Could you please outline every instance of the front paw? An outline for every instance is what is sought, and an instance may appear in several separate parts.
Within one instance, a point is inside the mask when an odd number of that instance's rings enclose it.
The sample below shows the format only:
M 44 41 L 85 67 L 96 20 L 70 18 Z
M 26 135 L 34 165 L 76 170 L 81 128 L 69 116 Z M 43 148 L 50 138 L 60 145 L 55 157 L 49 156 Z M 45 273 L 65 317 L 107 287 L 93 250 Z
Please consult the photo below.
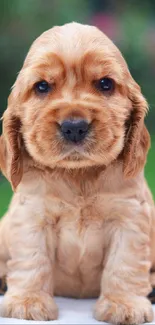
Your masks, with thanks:
M 9 317 L 22 319 L 33 320 L 37 320 L 41 321 L 45 320 L 54 320 L 58 318 L 58 309 L 52 297 L 46 293 L 42 292 L 38 293 L 28 293 L 13 295 L 8 292 L 7 293 L 4 297 L 2 304 L 0 307 L 0 315 L 3 317 Z
M 131 296 L 123 298 L 109 296 L 108 298 L 104 297 L 101 298 L 97 301 L 94 312 L 94 315 L 97 320 L 102 321 L 109 322 L 115 324 L 141 324 L 147 322 L 151 322 L 153 319 L 153 312 L 151 304 L 146 298 L 138 296 Z

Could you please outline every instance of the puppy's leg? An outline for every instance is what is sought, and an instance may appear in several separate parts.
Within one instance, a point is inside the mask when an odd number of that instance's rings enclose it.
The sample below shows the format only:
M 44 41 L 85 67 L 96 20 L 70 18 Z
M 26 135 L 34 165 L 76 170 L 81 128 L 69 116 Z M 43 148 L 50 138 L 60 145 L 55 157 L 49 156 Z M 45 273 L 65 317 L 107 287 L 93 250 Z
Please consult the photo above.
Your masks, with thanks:
M 150 282 L 152 287 L 152 291 L 149 296 L 150 301 L 154 304 L 155 304 L 155 208 L 153 205 L 152 214 L 152 221 L 151 234 L 150 238 L 151 237 L 150 243 L 151 251 L 151 267 L 150 278 Z
M 40 200 L 33 198 L 33 205 L 29 198 L 26 204 L 22 202 L 12 206 L 10 226 L 11 231 L 9 234 L 9 245 L 11 258 L 8 263 L 8 282 L 7 280 L 8 290 L 4 297 L 0 312 L 3 317 L 11 317 L 25 319 L 42 320 L 52 320 L 57 318 L 58 314 L 58 310 L 56 305 L 52 296 L 53 287 L 52 268 L 52 263 L 54 260 L 54 235 L 51 229 L 45 220 L 44 216 L 43 205 L 41 207 Z M 50 238 L 50 243 L 53 242 L 53 251 L 48 252 L 48 238 Z
M 8 215 L 5 215 L 0 222 L 0 279 L 4 277 L 6 275 L 7 271 L 7 262 L 9 258 L 9 252 L 7 242 L 7 238 L 8 234 L 7 231 Z
M 101 293 L 95 307 L 95 316 L 97 320 L 111 322 L 117 324 L 141 324 L 145 322 L 151 322 L 153 318 L 153 313 L 151 304 L 146 297 L 151 290 L 149 275 L 150 264 L 149 235 L 150 224 L 148 219 L 144 220 L 144 216 L 141 215 L 127 220 L 122 219 L 121 222 L 114 220 L 107 225 L 106 234 L 109 235 L 109 246 L 107 254 L 101 282 Z
M 152 287 L 155 288 L 155 271 L 154 271 L 150 273 L 150 282 Z

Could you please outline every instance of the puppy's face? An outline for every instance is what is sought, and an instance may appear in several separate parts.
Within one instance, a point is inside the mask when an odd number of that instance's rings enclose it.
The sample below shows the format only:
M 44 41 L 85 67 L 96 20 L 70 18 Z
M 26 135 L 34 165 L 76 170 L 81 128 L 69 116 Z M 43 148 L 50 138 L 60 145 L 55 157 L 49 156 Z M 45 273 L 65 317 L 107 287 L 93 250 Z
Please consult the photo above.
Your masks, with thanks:
M 113 44 L 100 32 L 97 29 L 89 27 L 78 28 L 75 24 L 51 30 L 44 35 L 36 42 L 30 51 L 24 66 L 19 76 L 18 83 L 16 86 L 21 93 L 20 106 L 20 117 L 22 125 L 22 132 L 26 147 L 31 156 L 42 164 L 52 167 L 54 165 L 73 168 L 83 166 L 100 164 L 107 165 L 111 160 L 115 159 L 122 150 L 124 142 L 125 128 L 125 122 L 129 114 L 131 105 L 127 96 L 126 81 L 127 76 L 126 72 L 126 68 L 121 57 L 118 53 L 114 53 L 116 50 Z M 45 35 L 47 38 L 44 44 Z
M 9 100 L 9 107 L 14 106 L 14 112 L 21 124 L 20 128 L 26 149 L 33 159 L 45 166 L 52 167 L 77 168 L 98 165 L 102 165 L 106 166 L 112 161 L 117 158 L 123 149 L 125 141 L 127 129 L 127 124 L 133 110 L 133 91 L 138 92 L 139 100 L 143 100 L 138 87 L 131 77 L 126 64 L 118 49 L 114 45 L 104 34 L 94 27 L 80 25 L 74 23 L 60 27 L 56 27 L 44 33 L 35 41 L 30 50 L 26 59 L 23 67 L 18 77 Z M 144 105 L 143 113 L 145 113 L 146 105 Z

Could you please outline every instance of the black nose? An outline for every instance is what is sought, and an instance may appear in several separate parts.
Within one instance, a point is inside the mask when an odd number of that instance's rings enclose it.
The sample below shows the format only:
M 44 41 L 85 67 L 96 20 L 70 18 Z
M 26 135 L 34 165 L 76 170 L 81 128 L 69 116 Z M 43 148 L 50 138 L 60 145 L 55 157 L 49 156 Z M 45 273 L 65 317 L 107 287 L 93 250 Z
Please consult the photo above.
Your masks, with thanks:
M 87 121 L 80 119 L 76 120 L 65 120 L 61 125 L 61 131 L 63 135 L 66 140 L 71 141 L 75 143 L 82 141 L 85 138 L 89 128 L 89 123 L 88 125 Z

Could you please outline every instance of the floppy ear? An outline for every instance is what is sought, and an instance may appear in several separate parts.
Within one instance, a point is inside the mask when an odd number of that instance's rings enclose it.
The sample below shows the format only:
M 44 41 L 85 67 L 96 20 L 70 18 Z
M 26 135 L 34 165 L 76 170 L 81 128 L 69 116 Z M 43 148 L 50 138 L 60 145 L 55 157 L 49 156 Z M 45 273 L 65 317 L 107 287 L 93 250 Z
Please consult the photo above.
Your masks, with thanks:
M 150 136 L 146 127 L 144 123 L 144 119 L 148 109 L 147 103 L 141 92 L 140 87 L 133 81 L 129 88 L 129 97 L 132 103 L 132 108 L 131 115 L 128 122 L 128 128 L 126 136 L 123 155 L 124 164 L 123 168 L 125 178 L 133 177 L 140 172 L 143 168 L 145 164 L 148 150 L 150 146 Z
M 7 157 L 6 151 L 6 147 L 5 143 L 4 138 L 3 136 L 0 136 L 0 169 L 5 176 L 7 177 L 6 172 L 6 155 Z
M 17 117 L 12 97 L 12 94 L 9 99 L 9 105 L 3 116 L 3 133 L 1 137 L 0 144 L 0 153 L 1 157 L 0 160 L 1 168 L 4 174 L 8 179 L 11 183 L 14 191 L 20 182 L 22 177 L 23 168 L 22 167 L 22 144 L 21 131 L 20 133 L 21 127 L 21 123 L 19 117 Z

